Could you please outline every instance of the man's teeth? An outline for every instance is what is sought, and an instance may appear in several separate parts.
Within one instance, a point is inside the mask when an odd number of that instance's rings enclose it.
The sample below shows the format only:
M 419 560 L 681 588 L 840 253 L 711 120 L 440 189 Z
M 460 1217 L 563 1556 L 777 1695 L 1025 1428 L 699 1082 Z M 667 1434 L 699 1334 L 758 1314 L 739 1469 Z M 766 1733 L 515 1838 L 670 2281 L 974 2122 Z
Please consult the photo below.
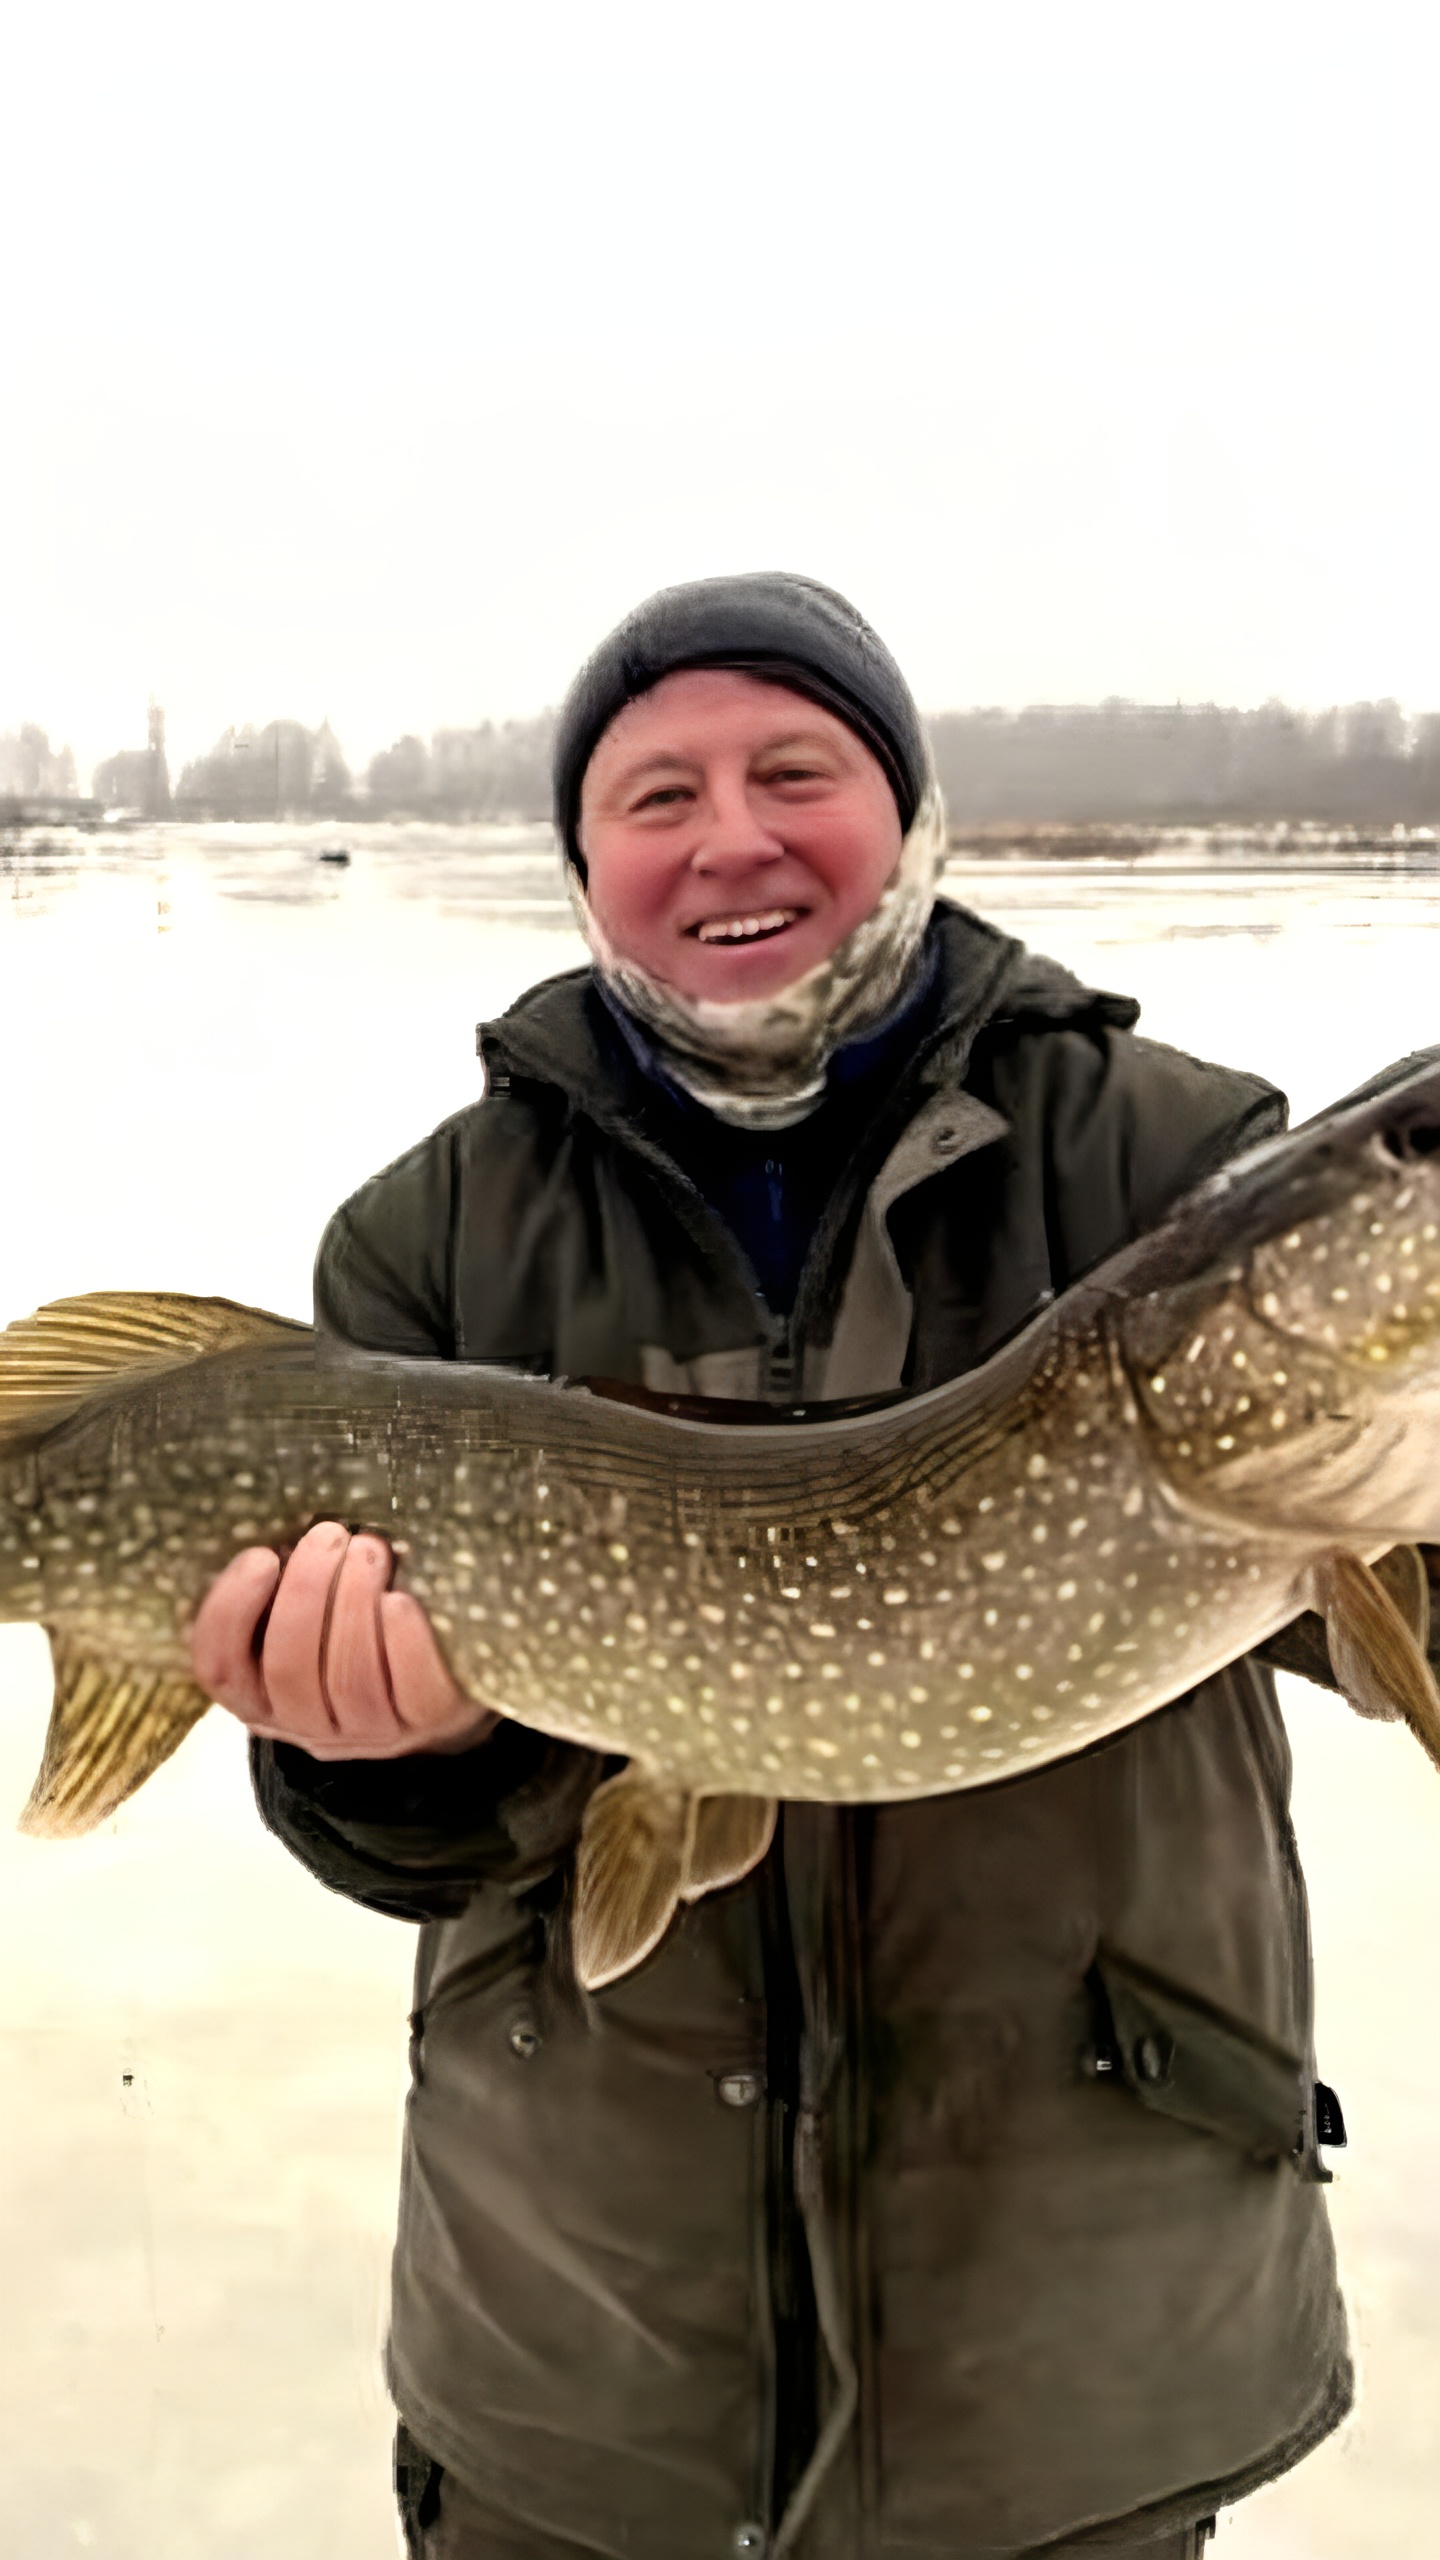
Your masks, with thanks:
M 696 929 L 698 939 L 707 943 L 746 941 L 774 933 L 798 919 L 798 909 L 781 908 L 752 915 L 710 919 L 700 923 Z

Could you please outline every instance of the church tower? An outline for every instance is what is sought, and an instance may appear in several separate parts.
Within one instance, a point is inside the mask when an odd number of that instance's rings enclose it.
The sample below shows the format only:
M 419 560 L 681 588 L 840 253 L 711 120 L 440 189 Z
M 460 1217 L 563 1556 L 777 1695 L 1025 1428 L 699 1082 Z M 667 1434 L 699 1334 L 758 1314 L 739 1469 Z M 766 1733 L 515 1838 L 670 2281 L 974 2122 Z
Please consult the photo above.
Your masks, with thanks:
M 147 728 L 145 815 L 155 818 L 169 817 L 172 807 L 171 790 L 165 748 L 165 712 L 152 695 L 148 703 Z

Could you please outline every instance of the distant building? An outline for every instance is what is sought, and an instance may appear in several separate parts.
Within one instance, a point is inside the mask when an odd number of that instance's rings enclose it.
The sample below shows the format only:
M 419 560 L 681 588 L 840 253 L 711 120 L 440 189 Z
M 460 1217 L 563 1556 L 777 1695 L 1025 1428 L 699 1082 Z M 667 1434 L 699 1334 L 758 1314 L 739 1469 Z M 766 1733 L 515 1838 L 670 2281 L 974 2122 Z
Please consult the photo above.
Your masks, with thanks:
M 94 798 L 109 809 L 125 809 L 151 819 L 168 818 L 172 813 L 172 800 L 165 746 L 165 714 L 152 696 L 147 712 L 147 744 L 144 750 L 121 751 L 95 768 L 91 788 Z

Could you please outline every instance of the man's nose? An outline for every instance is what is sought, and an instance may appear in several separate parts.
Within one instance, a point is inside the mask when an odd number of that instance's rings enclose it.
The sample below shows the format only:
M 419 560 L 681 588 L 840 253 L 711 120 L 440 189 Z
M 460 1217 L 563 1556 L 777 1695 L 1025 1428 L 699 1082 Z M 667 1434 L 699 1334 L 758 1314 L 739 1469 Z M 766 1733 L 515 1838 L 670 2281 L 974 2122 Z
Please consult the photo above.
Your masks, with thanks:
M 690 867 L 701 873 L 732 872 L 784 858 L 785 847 L 754 806 L 743 776 L 710 776 L 698 840 Z

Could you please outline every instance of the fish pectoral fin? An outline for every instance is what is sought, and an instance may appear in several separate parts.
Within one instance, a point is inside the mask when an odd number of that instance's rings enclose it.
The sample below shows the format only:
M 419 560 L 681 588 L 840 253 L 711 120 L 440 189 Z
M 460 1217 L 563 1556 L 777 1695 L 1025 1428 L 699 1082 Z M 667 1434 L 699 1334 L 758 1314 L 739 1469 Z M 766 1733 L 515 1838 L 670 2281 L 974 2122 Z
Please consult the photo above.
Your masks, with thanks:
M 634 1763 L 595 1790 L 588 1804 L 578 1847 L 572 1936 L 576 1975 L 584 1990 L 597 1990 L 631 1972 L 659 1943 L 680 1905 L 691 1801 L 685 1790 L 665 1785 Z
M 130 1375 L 175 1366 L 222 1350 L 294 1340 L 311 1329 L 278 1316 L 229 1301 L 166 1293 L 100 1292 L 53 1302 L 0 1331 L 0 1444 L 32 1436 L 62 1421 L 98 1389 Z
M 740 1881 L 765 1857 L 774 1836 L 778 1808 L 774 1799 L 741 1794 L 713 1794 L 694 1798 L 680 1897 L 687 1905 L 712 1891 Z
M 172 1753 L 211 1703 L 203 1691 L 185 1676 L 115 1669 L 54 1632 L 50 1633 L 56 1693 L 39 1772 L 18 1828 L 34 1837 L 75 1837 L 95 1827 L 136 1791 Z
M 1375 1561 L 1371 1570 L 1396 1606 L 1423 1655 L 1427 1651 L 1430 1631 L 1431 1611 L 1428 1573 L 1419 1548 L 1411 1543 L 1394 1547 Z
M 1426 1655 L 1405 1610 L 1419 1617 L 1414 1585 L 1408 1566 L 1393 1566 L 1393 1557 L 1413 1555 L 1414 1549 L 1397 1549 L 1382 1560 L 1385 1576 L 1348 1550 L 1335 1548 L 1323 1555 L 1311 1570 L 1315 1604 L 1324 1619 L 1331 1666 L 1340 1689 L 1358 1714 L 1383 1720 L 1404 1719 L 1436 1765 L 1440 1767 L 1440 1695 Z M 1392 1583 L 1400 1586 L 1401 1602 L 1392 1595 Z

